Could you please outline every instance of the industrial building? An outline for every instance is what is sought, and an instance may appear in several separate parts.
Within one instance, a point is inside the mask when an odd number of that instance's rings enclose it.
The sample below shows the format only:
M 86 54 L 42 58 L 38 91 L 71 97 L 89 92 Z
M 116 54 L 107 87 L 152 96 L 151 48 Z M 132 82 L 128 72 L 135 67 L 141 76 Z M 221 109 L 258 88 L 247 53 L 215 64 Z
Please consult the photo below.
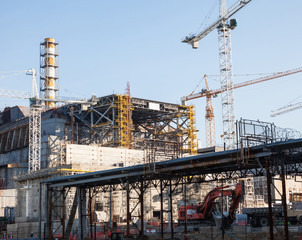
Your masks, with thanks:
M 1 184 L 2 199 L 0 207 L 2 216 L 6 215 L 9 208 L 12 224 L 10 230 L 15 233 L 20 226 L 30 226 L 26 231 L 34 232 L 38 222 L 38 199 L 36 194 L 39 190 L 38 186 L 41 180 L 73 174 L 123 167 L 145 163 L 149 164 L 147 171 L 152 171 L 152 167 L 155 162 L 177 158 L 197 153 L 197 143 L 195 113 L 194 106 L 185 106 L 151 100 L 141 99 L 130 96 L 130 86 L 124 95 L 112 95 L 100 97 L 92 96 L 90 100 L 80 101 L 63 101 L 64 105 L 55 108 L 58 97 L 58 44 L 53 38 L 47 38 L 41 44 L 40 79 L 40 99 L 37 93 L 31 99 L 31 107 L 16 106 L 7 108 L 1 113 L 0 140 Z M 66 207 L 68 212 L 71 207 L 71 203 Z M 98 205 L 98 209 L 104 208 Z
M 93 97 L 94 105 L 88 107 L 77 104 L 65 105 L 61 107 L 43 111 L 41 115 L 41 157 L 40 170 L 28 173 L 29 125 L 28 109 L 16 107 L 6 109 L 2 114 L 1 137 L 1 168 L 3 189 L 3 195 L 17 196 L 16 188 L 20 190 L 18 204 L 14 201 L 6 202 L 2 202 L 2 215 L 5 207 L 23 206 L 15 211 L 16 222 L 37 217 L 37 210 L 26 205 L 30 209 L 24 208 L 24 199 L 34 203 L 28 197 L 32 196 L 32 184 L 38 184 L 40 180 L 73 173 L 108 169 L 116 167 L 121 167 L 143 163 L 149 163 L 151 170 L 153 162 L 177 158 L 186 154 L 190 154 L 197 150 L 194 108 L 179 105 L 128 97 L 127 95 L 112 95 L 98 98 Z M 16 178 L 21 184 L 15 183 Z
M 58 43 L 52 38 L 46 38 L 40 45 L 40 92 L 37 88 L 34 69 L 30 71 L 33 78 L 33 93 L 29 98 L 31 103 L 30 107 L 19 106 L 7 107 L 0 114 L 0 188 L 1 194 L 0 215 L 8 219 L 7 232 L 22 238 L 29 237 L 32 232 L 36 238 L 42 229 L 41 224 L 49 225 L 47 205 L 50 201 L 42 194 L 40 183 L 71 175 L 116 169 L 121 169 L 133 166 L 143 166 L 143 176 L 154 176 L 157 165 L 161 162 L 197 155 L 209 154 L 226 150 L 222 147 L 214 146 L 198 150 L 195 107 L 138 98 L 131 96 L 129 83 L 125 93 L 105 96 L 93 96 L 89 99 L 79 100 L 62 100 L 59 96 L 59 52 Z M 200 181 L 193 181 L 187 176 L 181 176 L 188 181 L 185 200 L 183 196 L 183 187 L 175 183 L 174 199 L 167 200 L 171 194 L 171 189 L 164 194 L 158 192 L 156 184 L 146 187 L 141 195 L 136 196 L 135 191 L 126 196 L 126 192 L 104 187 L 103 191 L 96 191 L 89 203 L 90 222 L 129 223 L 129 208 L 133 209 L 131 221 L 138 221 L 143 218 L 148 221 L 154 219 L 167 222 L 177 218 L 179 206 L 203 201 L 204 196 L 212 189 L 221 183 L 216 181 L 221 178 L 207 171 Z M 244 176 L 245 193 L 239 209 L 246 207 L 267 207 L 268 198 L 266 177 L 251 173 Z M 250 148 L 248 141 L 270 144 L 275 142 L 275 136 L 243 133 L 239 132 L 237 144 L 237 161 L 247 164 L 246 160 L 250 157 L 246 149 Z M 65 216 L 76 215 L 74 208 L 77 191 L 74 187 L 53 197 L 61 200 L 52 209 L 62 208 Z M 291 193 L 302 193 L 302 186 L 296 178 L 287 179 L 287 195 Z M 52 227 L 62 234 L 68 219 L 58 216 L 51 216 Z M 139 202 L 144 202 L 144 209 L 137 208 L 138 203 L 130 203 L 129 199 L 141 198 Z M 224 184 L 235 184 L 239 178 L 230 176 L 225 179 Z M 73 230 L 83 225 L 82 220 L 75 216 Z M 170 214 L 163 215 L 163 206 L 170 209 Z M 253 125 L 253 129 L 261 126 L 254 123 L 243 123 Z M 205 179 L 211 179 L 205 185 Z M 57 107 L 58 102 L 64 104 Z M 163 197 L 168 201 L 163 203 Z M 82 218 L 80 212 L 76 213 Z

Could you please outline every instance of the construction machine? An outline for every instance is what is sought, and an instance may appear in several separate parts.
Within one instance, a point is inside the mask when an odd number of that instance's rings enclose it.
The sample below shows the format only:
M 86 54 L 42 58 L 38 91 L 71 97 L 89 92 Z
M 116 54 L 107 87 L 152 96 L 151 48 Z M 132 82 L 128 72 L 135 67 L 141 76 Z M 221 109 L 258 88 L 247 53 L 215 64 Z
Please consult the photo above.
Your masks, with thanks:
M 242 209 L 242 213 L 247 215 L 247 219 L 249 224 L 253 227 L 264 227 L 269 225 L 269 219 L 268 217 L 269 211 L 268 207 L 264 207 L 260 208 L 244 208 Z M 298 224 L 296 223 L 302 224 L 302 194 L 300 193 L 290 193 L 290 202 L 287 206 L 287 220 L 293 225 Z M 276 204 L 272 206 L 272 210 L 275 223 L 276 222 L 280 222 L 284 221 L 284 213 L 283 206 L 279 204 Z
M 232 201 L 227 215 L 221 213 L 223 226 L 226 228 L 230 226 L 236 218 L 235 212 L 239 205 L 240 200 L 242 195 L 242 183 L 237 183 L 234 189 L 229 189 L 234 185 L 229 185 L 217 187 L 210 191 L 206 196 L 202 204 L 195 205 L 181 206 L 178 211 L 178 220 L 179 224 L 184 224 L 185 222 L 189 224 L 197 224 L 205 222 L 214 222 L 214 215 L 219 215 L 214 211 L 215 201 L 217 198 L 225 196 L 232 196 Z

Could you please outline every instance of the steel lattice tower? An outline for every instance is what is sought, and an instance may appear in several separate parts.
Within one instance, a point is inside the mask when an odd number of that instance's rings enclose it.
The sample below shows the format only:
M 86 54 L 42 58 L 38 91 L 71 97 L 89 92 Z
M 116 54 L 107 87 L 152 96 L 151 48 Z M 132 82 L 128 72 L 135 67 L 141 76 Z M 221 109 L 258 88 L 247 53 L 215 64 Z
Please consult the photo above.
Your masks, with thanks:
M 40 152 L 41 146 L 41 107 L 38 105 L 32 105 L 30 109 L 29 126 L 29 162 L 28 173 L 31 173 L 40 169 L 41 156 Z
M 221 94 L 222 106 L 223 131 L 224 141 L 225 145 L 227 149 L 231 149 L 235 147 L 235 120 L 234 101 L 233 86 L 234 82 L 233 77 L 232 61 L 231 38 L 231 32 L 230 25 L 224 20 L 218 27 L 218 37 L 219 53 L 220 75 L 220 80 L 221 88 L 228 90 Z M 221 0 L 220 5 L 220 16 L 224 16 L 226 9 L 226 0 Z
M 216 145 L 215 132 L 215 126 L 214 113 L 211 96 L 209 97 L 207 97 L 206 102 L 207 100 L 206 107 L 205 125 L 206 127 L 206 147 L 213 147 Z

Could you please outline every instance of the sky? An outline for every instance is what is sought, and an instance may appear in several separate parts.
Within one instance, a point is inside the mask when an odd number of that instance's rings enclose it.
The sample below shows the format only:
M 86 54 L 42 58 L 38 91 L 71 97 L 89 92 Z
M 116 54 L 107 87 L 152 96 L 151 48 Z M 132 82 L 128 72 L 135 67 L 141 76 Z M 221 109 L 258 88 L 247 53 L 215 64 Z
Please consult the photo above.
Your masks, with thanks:
M 27 91 L 31 91 L 31 78 L 21 71 L 31 68 L 39 69 L 39 60 L 40 42 L 47 37 L 55 38 L 60 48 L 60 76 L 59 83 L 61 96 L 84 98 L 88 98 L 93 94 L 104 96 L 114 93 L 121 94 L 125 92 L 127 82 L 130 82 L 132 96 L 134 97 L 180 104 L 180 98 L 191 93 L 200 82 L 197 92 L 204 88 L 203 74 L 213 75 L 208 79 L 210 89 L 220 88 L 219 76 L 218 35 L 216 29 L 199 42 L 199 49 L 195 50 L 180 41 L 189 34 L 200 32 L 218 18 L 219 0 L 189 0 L 185 1 L 175 0 L 155 0 L 151 1 L 125 0 L 108 1 L 102 0 L 89 0 L 85 1 L 73 0 L 36 1 L 32 0 L 24 1 L 0 1 L 0 27 L 1 31 L 0 46 L 0 76 L 1 88 Z M 301 42 L 302 34 L 300 21 L 302 1 L 296 0 L 287 1 L 279 0 L 253 1 L 233 16 L 238 21 L 238 27 L 232 31 L 232 50 L 234 82 L 237 83 L 261 77 L 266 73 L 273 73 L 301 67 L 302 46 Z M 290 112 L 274 118 L 270 117 L 271 111 L 290 103 L 302 101 L 302 88 L 301 73 L 234 90 L 236 120 L 241 118 L 271 122 L 283 128 L 292 128 L 302 132 L 301 119 L 302 109 Z M 187 103 L 196 105 L 198 137 L 204 146 L 205 140 L 205 99 L 201 98 Z M 221 144 L 222 124 L 221 100 L 220 96 L 213 100 L 215 116 L 217 142 Z M 0 109 L 14 105 L 28 105 L 27 101 L 12 99 L 0 98 Z M 230 6 L 237 1 L 227 0 L 227 5 Z

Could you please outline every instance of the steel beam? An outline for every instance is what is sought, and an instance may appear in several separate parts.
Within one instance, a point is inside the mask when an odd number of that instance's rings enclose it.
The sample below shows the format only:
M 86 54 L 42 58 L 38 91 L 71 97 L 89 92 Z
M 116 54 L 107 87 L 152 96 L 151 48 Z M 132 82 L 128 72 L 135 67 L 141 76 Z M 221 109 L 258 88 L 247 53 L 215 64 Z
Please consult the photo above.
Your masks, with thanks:
M 273 229 L 274 225 L 272 209 L 272 194 L 271 190 L 272 178 L 270 170 L 270 163 L 268 158 L 266 163 L 267 185 L 267 189 L 268 199 L 268 203 L 269 217 L 268 215 L 269 220 L 269 224 L 270 240 L 274 240 L 274 234 Z
M 130 223 L 131 219 L 130 206 L 130 193 L 129 182 L 127 182 L 126 189 L 126 199 L 127 197 L 126 201 L 127 207 L 126 205 L 127 209 L 127 231 L 126 236 L 129 237 L 130 237 Z
M 170 210 L 169 208 L 170 215 L 171 227 L 170 225 L 171 229 L 171 239 L 175 238 L 174 237 L 174 233 L 173 218 L 173 197 L 172 182 L 173 181 L 169 180 L 169 194 Z
M 163 224 L 164 226 L 163 217 L 163 211 L 164 213 L 163 208 L 163 182 L 164 181 L 160 180 L 160 204 L 161 210 L 160 208 L 161 226 L 161 235 L 163 239 L 164 237 L 164 229 Z
M 144 191 L 145 191 L 144 187 L 144 183 L 142 180 L 140 183 L 140 193 L 139 197 L 140 201 L 140 218 L 141 222 L 140 231 L 140 235 L 143 236 L 144 234 Z
M 281 173 L 282 187 L 282 201 L 284 217 L 284 226 L 285 240 L 289 240 L 288 220 L 287 209 L 286 192 L 286 183 L 285 176 L 284 161 L 281 161 Z
M 79 190 L 77 187 L 75 194 L 73 201 L 73 202 L 70 214 L 67 225 L 66 230 L 63 234 L 63 239 L 69 239 L 69 238 L 72 228 L 76 213 L 77 207 L 78 209 Z

